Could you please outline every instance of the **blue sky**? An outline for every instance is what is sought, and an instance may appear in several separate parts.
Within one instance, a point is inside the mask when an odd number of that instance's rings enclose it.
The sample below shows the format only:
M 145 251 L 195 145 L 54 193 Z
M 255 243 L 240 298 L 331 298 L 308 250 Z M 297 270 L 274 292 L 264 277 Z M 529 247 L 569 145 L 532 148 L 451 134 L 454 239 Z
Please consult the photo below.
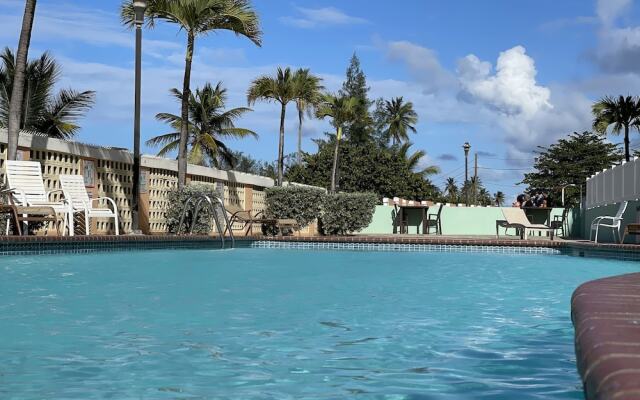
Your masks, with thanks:
M 367 75 L 372 98 L 402 96 L 413 103 L 419 115 L 418 134 L 411 137 L 416 147 L 429 153 L 425 163 L 439 165 L 444 173 L 432 179 L 440 185 L 448 175 L 463 180 L 462 143 L 470 141 L 473 152 L 478 152 L 481 178 L 492 192 L 501 190 L 512 196 L 523 189 L 515 186 L 530 166 L 536 145 L 547 145 L 568 133 L 590 128 L 590 104 L 601 95 L 638 94 L 640 90 L 640 32 L 639 7 L 631 0 L 441 1 L 407 0 L 391 4 L 387 1 L 254 0 L 265 33 L 261 49 L 246 40 L 222 31 L 197 40 L 192 87 L 221 80 L 230 92 L 229 106 L 246 106 L 246 86 L 258 75 L 274 72 L 277 66 L 308 67 L 325 79 L 325 86 L 334 91 L 340 87 L 350 56 L 356 51 Z M 33 58 L 48 49 L 64 66 L 60 87 L 97 91 L 96 107 L 83 119 L 79 141 L 131 148 L 133 81 L 133 33 L 120 26 L 118 15 L 119 1 L 39 0 L 30 54 Z M 185 34 L 170 25 L 163 24 L 144 32 L 143 78 L 143 140 L 169 130 L 153 118 L 157 112 L 178 112 L 178 104 L 169 96 L 168 89 L 182 85 Z M 238 124 L 256 131 L 260 138 L 230 143 L 232 147 L 267 161 L 277 158 L 278 108 L 274 105 L 260 104 Z M 16 48 L 24 2 L 0 0 L 0 44 Z M 306 122 L 304 149 L 315 150 L 311 140 L 331 128 L 323 121 Z M 296 127 L 292 105 L 287 122 L 286 152 L 295 151 Z M 640 135 L 634 133 L 634 146 L 640 146 Z M 145 148 L 145 152 L 153 155 L 154 149 Z

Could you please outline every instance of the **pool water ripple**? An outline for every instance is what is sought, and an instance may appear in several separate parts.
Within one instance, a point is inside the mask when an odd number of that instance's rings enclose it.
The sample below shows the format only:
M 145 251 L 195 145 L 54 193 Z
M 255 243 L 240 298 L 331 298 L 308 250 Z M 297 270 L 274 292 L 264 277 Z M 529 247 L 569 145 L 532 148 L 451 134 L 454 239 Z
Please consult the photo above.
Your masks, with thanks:
M 581 399 L 582 395 L 573 352 L 573 333 L 569 315 L 569 298 L 574 288 L 585 280 L 639 270 L 636 263 L 559 256 L 456 253 L 382 253 L 243 249 L 228 251 L 168 251 L 2 258 L 0 281 L 0 397 L 10 399 L 176 398 L 308 399 L 349 398 L 415 400 L 422 399 Z

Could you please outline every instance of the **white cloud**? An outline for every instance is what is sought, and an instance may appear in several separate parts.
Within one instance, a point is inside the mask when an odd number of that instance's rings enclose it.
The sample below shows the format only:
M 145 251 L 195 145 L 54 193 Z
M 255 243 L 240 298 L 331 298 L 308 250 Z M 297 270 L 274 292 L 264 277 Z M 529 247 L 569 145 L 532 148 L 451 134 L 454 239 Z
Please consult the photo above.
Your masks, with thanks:
M 423 47 L 407 41 L 394 41 L 385 43 L 386 53 L 391 60 L 400 61 L 407 65 L 414 78 L 421 82 L 424 90 L 428 93 L 435 93 L 442 89 L 449 88 L 455 84 L 455 80 L 450 72 L 443 68 L 439 61 L 436 53 L 431 49 Z
M 326 26 L 339 25 L 350 25 L 363 24 L 368 22 L 367 20 L 359 17 L 351 16 L 340 10 L 334 7 L 312 8 L 296 7 L 299 16 L 285 16 L 280 18 L 280 21 L 284 24 L 300 28 L 306 28 L 306 29 Z
M 463 90 L 473 98 L 481 101 L 494 107 L 504 114 L 513 115 L 529 119 L 541 110 L 552 108 L 549 101 L 550 93 L 549 89 L 538 85 L 535 78 L 537 73 L 533 59 L 527 55 L 523 46 L 517 46 L 513 48 L 500 53 L 497 63 L 495 75 L 491 75 L 491 67 L 489 63 L 480 61 L 476 56 L 470 55 L 460 60 L 458 64 L 458 73 Z
M 596 12 L 598 16 L 604 25 L 608 25 L 612 24 L 617 17 L 627 9 L 632 4 L 632 0 L 597 0 Z
M 52 40 L 57 42 L 69 41 L 87 44 L 94 46 L 115 46 L 127 48 L 133 48 L 135 43 L 133 33 L 121 25 L 118 15 L 114 12 L 107 12 L 96 9 L 81 8 L 49 3 L 38 4 L 34 22 L 33 41 L 45 42 Z M 0 38 L 14 43 L 19 34 L 21 18 L 16 14 L 17 10 L 4 8 L 4 12 L 0 13 L 0 24 L 3 28 L 0 32 Z M 143 49 L 146 54 L 161 58 L 166 51 L 174 51 L 183 47 L 180 43 L 145 38 Z M 8 5 L 2 3 L 3 7 Z

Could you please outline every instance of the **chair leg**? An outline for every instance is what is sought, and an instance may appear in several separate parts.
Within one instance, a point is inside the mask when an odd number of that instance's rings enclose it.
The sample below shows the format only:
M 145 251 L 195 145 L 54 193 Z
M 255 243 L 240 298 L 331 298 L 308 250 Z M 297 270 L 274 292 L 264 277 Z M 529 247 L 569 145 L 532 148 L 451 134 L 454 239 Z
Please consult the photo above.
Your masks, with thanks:
M 89 236 L 90 234 L 90 219 L 88 211 L 85 209 L 84 213 L 85 219 L 85 235 Z
M 69 236 L 73 236 L 72 237 L 75 235 L 74 228 L 73 211 L 70 211 L 68 214 L 67 219 L 68 217 L 68 222 Z
M 119 234 L 119 225 L 118 214 L 116 213 L 114 213 L 114 221 L 115 235 L 118 236 Z

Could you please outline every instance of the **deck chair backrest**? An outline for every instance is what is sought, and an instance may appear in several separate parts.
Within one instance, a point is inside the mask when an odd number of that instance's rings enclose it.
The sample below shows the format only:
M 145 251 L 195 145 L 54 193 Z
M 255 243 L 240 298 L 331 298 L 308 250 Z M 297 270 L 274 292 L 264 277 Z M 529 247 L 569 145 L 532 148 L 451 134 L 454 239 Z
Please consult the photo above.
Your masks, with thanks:
M 5 162 L 6 174 L 6 180 L 9 188 L 19 190 L 25 193 L 26 199 L 29 204 L 45 203 L 49 201 L 43 180 L 41 166 L 40 162 L 30 161 L 23 161 L 9 160 Z M 18 205 L 25 205 L 21 193 L 16 193 L 13 197 Z
M 506 207 L 502 208 L 502 212 L 507 222 L 507 223 L 511 224 L 530 225 L 530 222 L 526 216 L 526 215 L 522 209 L 515 207 Z
M 620 205 L 618 210 L 615 216 L 615 219 L 622 219 L 623 216 L 626 209 L 628 205 L 628 201 L 623 201 Z
M 90 208 L 91 202 L 85 186 L 83 175 L 59 175 L 60 183 L 66 200 L 70 202 L 73 207 L 83 209 L 88 205 Z
M 439 206 L 437 213 L 437 217 L 440 218 L 443 208 L 444 208 L 444 204 L 442 203 L 440 203 Z

